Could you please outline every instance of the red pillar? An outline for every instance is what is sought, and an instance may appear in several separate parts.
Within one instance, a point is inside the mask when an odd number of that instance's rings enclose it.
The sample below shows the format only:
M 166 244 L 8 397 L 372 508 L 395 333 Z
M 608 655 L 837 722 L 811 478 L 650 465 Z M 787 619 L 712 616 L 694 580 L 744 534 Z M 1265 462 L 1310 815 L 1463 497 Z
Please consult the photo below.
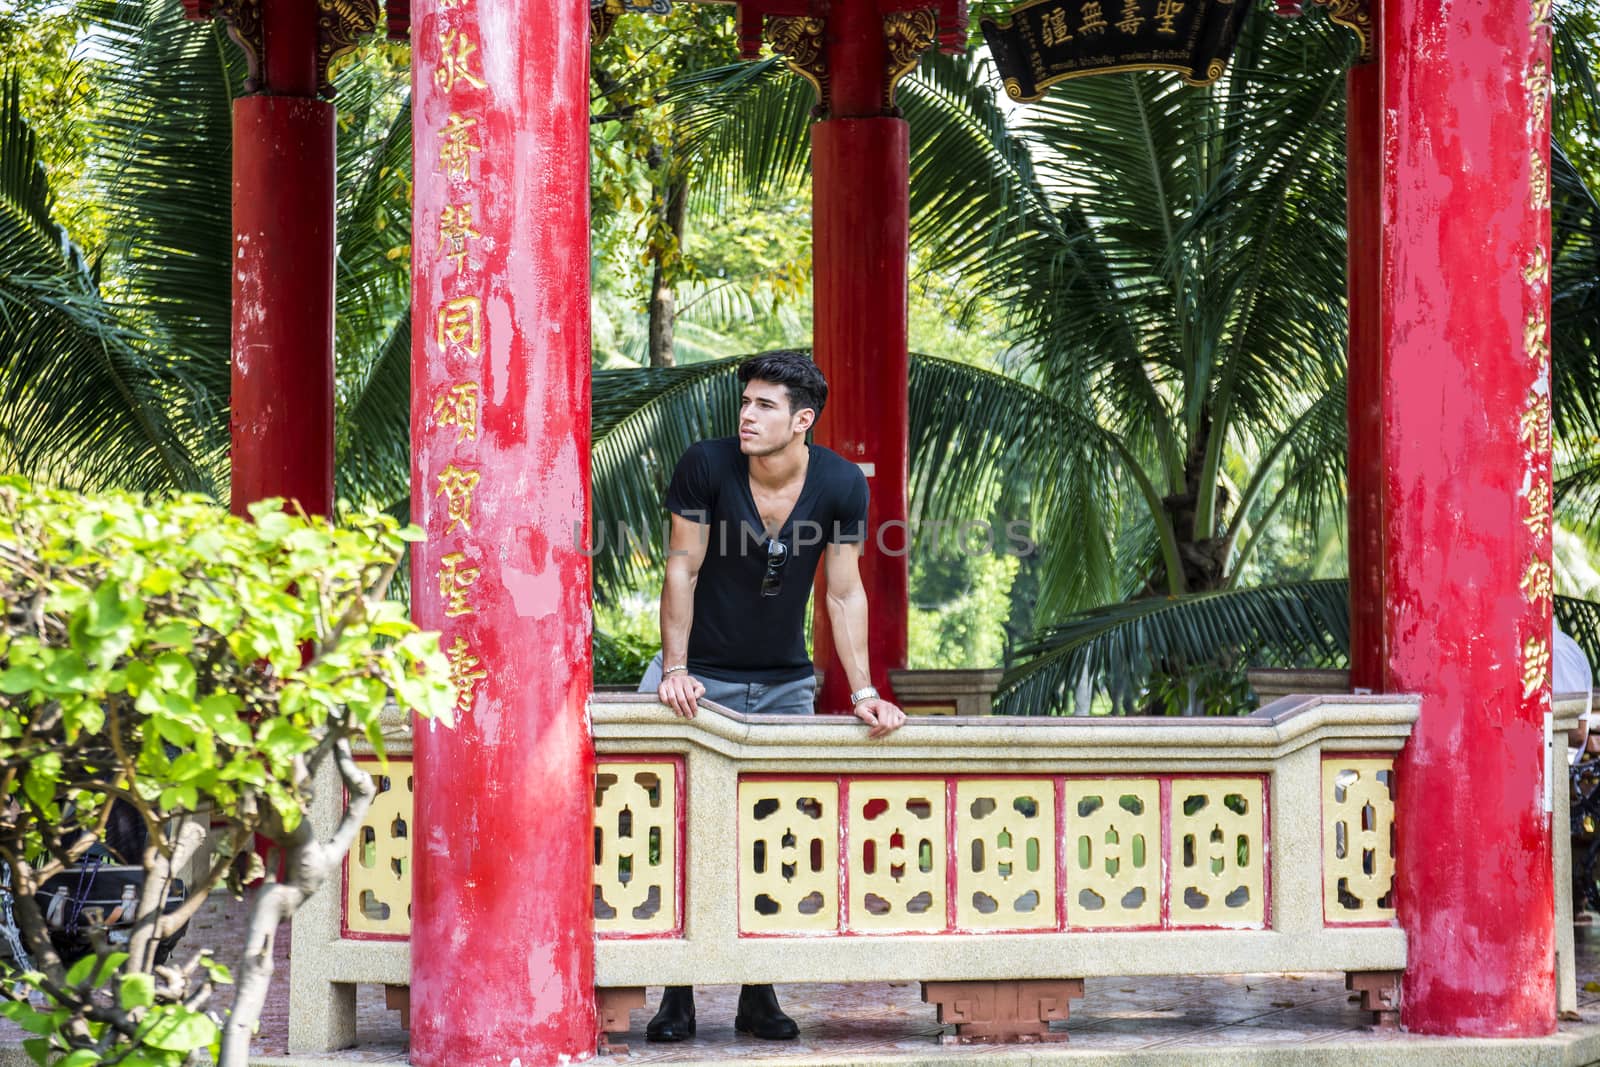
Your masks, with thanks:
M 1383 689 L 1384 635 L 1384 568 L 1382 491 L 1384 474 L 1382 410 L 1381 255 L 1383 159 L 1379 64 L 1370 62 L 1353 65 L 1347 77 L 1347 301 L 1349 321 L 1347 364 L 1348 483 L 1348 557 L 1352 686 L 1378 691 Z
M 233 155 L 233 216 L 235 235 L 232 289 L 231 499 L 233 513 L 243 515 L 250 503 L 278 495 L 296 502 L 309 514 L 333 514 L 334 394 L 333 339 L 334 293 L 335 114 L 333 104 L 318 99 L 316 5 L 273 0 L 262 5 L 263 94 L 240 97 L 234 104 Z
M 591 874 L 593 755 L 585 708 L 591 690 L 589 570 L 584 554 L 589 496 L 588 9 L 583 0 L 423 1 L 413 6 L 414 136 L 412 495 L 414 517 L 428 536 L 413 552 L 413 616 L 422 627 L 440 630 L 456 684 L 458 725 L 452 730 L 420 724 L 415 745 L 416 830 L 411 977 L 411 1063 L 424 1067 L 546 1064 L 586 1058 L 595 1051 Z
M 1383 129 L 1382 336 L 1386 689 L 1421 693 L 1421 716 L 1398 767 L 1398 909 L 1409 940 L 1402 1021 L 1414 1031 L 1479 1036 L 1541 1035 L 1555 1030 L 1551 826 L 1546 804 L 1544 718 L 1549 708 L 1550 576 L 1548 268 L 1548 32 L 1530 0 L 1386 0 L 1381 44 Z
M 908 254 L 908 131 L 904 120 L 886 114 L 886 49 L 882 18 L 875 3 L 847 0 L 832 7 L 827 24 L 829 118 L 812 127 L 813 183 L 814 358 L 831 385 L 827 409 L 817 428 L 815 440 L 864 467 L 870 490 L 869 535 L 861 566 L 869 604 L 869 653 L 874 685 L 892 699 L 887 671 L 905 667 L 907 650 L 908 560 L 907 502 L 908 448 L 907 260 Z M 813 629 L 815 662 L 827 672 L 817 708 L 831 712 L 848 711 L 850 685 L 837 665 L 823 592 L 826 579 L 819 578 Z

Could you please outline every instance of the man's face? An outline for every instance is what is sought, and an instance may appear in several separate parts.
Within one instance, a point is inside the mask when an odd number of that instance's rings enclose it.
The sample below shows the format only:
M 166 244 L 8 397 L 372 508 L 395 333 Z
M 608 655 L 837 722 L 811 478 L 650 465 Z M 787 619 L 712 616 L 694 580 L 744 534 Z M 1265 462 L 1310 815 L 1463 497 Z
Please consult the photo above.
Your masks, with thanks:
M 747 455 L 761 456 L 774 454 L 790 444 L 797 435 L 803 435 L 815 417 L 811 408 L 805 408 L 791 414 L 788 388 L 781 384 L 754 379 L 745 385 L 741 398 L 739 432 L 741 451 Z

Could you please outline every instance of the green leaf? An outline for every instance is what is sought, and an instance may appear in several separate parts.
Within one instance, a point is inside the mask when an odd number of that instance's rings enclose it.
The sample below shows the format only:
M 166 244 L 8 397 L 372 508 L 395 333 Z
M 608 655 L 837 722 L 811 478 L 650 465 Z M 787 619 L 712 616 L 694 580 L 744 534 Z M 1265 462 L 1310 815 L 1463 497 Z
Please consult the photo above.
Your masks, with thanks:
M 51 1035 L 57 1029 L 50 1013 L 38 1011 L 25 1001 L 0 1000 L 0 1015 L 9 1020 L 28 1032 L 43 1035 Z
M 95 1051 L 91 1049 L 76 1049 L 57 1062 L 56 1067 L 91 1067 L 102 1062 L 101 1056 Z
M 152 1006 L 155 1002 L 155 988 L 153 976 L 145 973 L 135 973 L 123 977 L 119 988 L 118 999 L 120 1007 L 125 1010 Z
M 99 958 L 92 954 L 83 957 L 74 962 L 66 973 L 66 984 L 70 986 L 78 986 L 87 982 L 95 971 Z
M 23 786 L 25 794 L 40 808 L 48 808 L 52 804 L 62 768 L 62 757 L 59 752 L 48 751 L 42 753 L 31 762 L 24 775 Z
M 15 694 L 26 693 L 39 688 L 43 685 L 43 678 L 38 669 L 30 665 L 18 665 L 0 673 L 0 692 Z
M 154 1048 L 183 1053 L 205 1047 L 213 1041 L 219 1031 L 216 1025 L 205 1014 L 175 1005 L 166 1007 L 138 1037 L 141 1042 Z

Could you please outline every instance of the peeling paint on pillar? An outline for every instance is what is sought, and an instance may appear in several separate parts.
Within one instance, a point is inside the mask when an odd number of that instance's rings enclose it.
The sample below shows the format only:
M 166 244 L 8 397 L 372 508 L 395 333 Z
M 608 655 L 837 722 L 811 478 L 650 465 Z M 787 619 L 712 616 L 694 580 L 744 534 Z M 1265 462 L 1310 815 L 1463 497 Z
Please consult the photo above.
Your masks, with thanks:
M 1548 255 L 1548 138 L 1529 79 L 1548 59 L 1547 3 L 1506 0 L 1389 0 L 1384 6 L 1381 53 L 1384 126 L 1382 288 L 1386 689 L 1422 693 L 1422 713 L 1398 769 L 1397 910 L 1410 938 L 1401 1018 L 1412 1031 L 1482 1036 L 1541 1035 L 1555 1030 L 1551 825 L 1545 806 L 1544 716 L 1550 700 L 1548 667 L 1529 644 L 1550 641 L 1550 598 L 1525 594 L 1525 573 L 1548 560 L 1549 440 L 1523 441 L 1523 418 L 1548 371 L 1548 287 L 1524 276 Z
M 295 501 L 310 514 L 330 515 L 333 503 L 334 410 L 333 322 L 335 114 L 333 104 L 301 96 L 242 96 L 234 102 L 233 175 L 234 272 L 232 277 L 231 504 L 234 514 L 245 515 L 249 504 L 274 495 Z
M 589 428 L 587 7 L 572 0 L 460 1 L 413 6 L 414 123 L 412 485 L 413 515 L 429 536 L 413 553 L 413 615 L 423 626 L 441 630 L 458 678 L 457 729 L 419 729 L 415 750 L 418 839 L 413 906 L 410 1060 L 421 1067 L 579 1061 L 595 1051 L 591 869 L 593 751 L 586 710 L 591 688 L 589 566 L 572 531 L 588 536 Z

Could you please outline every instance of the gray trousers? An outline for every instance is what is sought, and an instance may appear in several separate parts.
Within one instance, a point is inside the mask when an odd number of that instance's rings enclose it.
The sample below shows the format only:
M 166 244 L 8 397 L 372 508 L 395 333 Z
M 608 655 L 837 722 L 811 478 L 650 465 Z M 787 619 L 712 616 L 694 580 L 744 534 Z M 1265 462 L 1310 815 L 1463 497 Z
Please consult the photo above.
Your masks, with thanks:
M 696 676 L 706 688 L 704 699 L 744 714 L 814 714 L 816 682 L 810 677 L 790 682 L 771 683 L 751 682 L 731 682 Z M 656 693 L 663 675 L 663 657 L 659 652 L 652 660 L 638 688 L 639 693 Z

